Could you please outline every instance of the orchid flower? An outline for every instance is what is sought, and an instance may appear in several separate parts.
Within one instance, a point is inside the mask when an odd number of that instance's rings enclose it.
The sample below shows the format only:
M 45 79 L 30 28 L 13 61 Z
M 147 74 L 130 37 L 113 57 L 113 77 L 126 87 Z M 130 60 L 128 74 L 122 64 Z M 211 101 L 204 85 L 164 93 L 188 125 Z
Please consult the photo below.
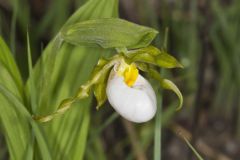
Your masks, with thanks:
M 133 63 L 129 65 L 124 62 L 119 65 L 115 65 L 110 74 L 108 80 L 107 87 L 106 91 L 109 102 L 112 106 L 121 116 L 130 121 L 139 123 L 141 122 L 145 122 L 153 118 L 156 112 L 157 108 L 156 96 L 154 91 L 150 84 L 145 78 L 140 75 L 138 70 L 135 64 Z
M 162 88 L 173 91 L 179 97 L 179 104 L 177 110 L 182 107 L 183 98 L 181 93 L 175 84 L 169 80 L 163 78 L 158 72 L 157 67 L 170 68 L 182 68 L 182 66 L 175 58 L 170 55 L 163 49 L 159 49 L 150 45 L 151 42 L 158 32 L 154 29 L 142 26 L 117 18 L 111 18 L 105 19 L 92 20 L 81 22 L 66 28 L 63 28 L 61 35 L 57 36 L 62 40 L 73 45 L 100 46 L 103 48 L 115 48 L 117 52 L 115 55 L 109 58 L 101 58 L 93 70 L 92 75 L 86 83 L 82 85 L 77 93 L 74 97 L 63 100 L 56 111 L 49 115 L 41 116 L 33 116 L 34 119 L 43 122 L 49 121 L 58 115 L 64 113 L 72 106 L 70 105 L 80 99 L 87 98 L 92 89 L 97 100 L 97 109 L 104 105 L 107 100 L 108 100 L 110 104 L 121 116 L 130 121 L 138 123 L 146 122 L 152 119 L 156 113 L 157 107 L 157 101 L 155 93 L 150 83 L 140 74 L 140 70 L 150 77 L 158 81 Z

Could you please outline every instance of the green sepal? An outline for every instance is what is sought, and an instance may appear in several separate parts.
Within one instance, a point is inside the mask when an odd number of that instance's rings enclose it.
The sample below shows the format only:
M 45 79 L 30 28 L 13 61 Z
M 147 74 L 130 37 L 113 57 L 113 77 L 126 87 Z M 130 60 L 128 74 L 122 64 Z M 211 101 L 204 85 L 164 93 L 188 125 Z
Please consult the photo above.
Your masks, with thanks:
M 111 60 L 108 60 L 104 58 L 100 58 L 98 61 L 97 65 L 94 67 L 94 69 L 91 74 L 91 78 L 93 78 L 97 73 L 103 69 L 103 67 Z
M 160 67 L 169 68 L 183 68 L 183 67 L 174 57 L 167 53 L 163 50 L 159 50 L 158 48 L 151 46 L 149 46 L 144 48 L 133 50 L 128 51 L 127 54 L 124 55 L 133 62 L 142 62 L 151 64 L 156 65 Z
M 101 76 L 98 80 L 94 86 L 93 91 L 94 89 L 94 94 L 97 100 L 97 104 L 96 109 L 98 109 L 104 104 L 107 99 L 106 90 L 107 82 L 110 70 L 111 70 L 111 67 L 108 67 L 104 68 L 104 67 L 109 61 L 109 60 L 101 58 L 98 62 L 98 63 L 93 72 L 93 77 L 94 77 L 96 73 L 97 75 L 100 70 L 101 72 Z
M 94 86 L 94 94 L 97 100 L 97 104 L 96 109 L 98 109 L 104 104 L 107 99 L 106 90 L 107 83 L 109 72 L 106 72 L 106 75 L 103 75 L 103 76 L 100 81 L 100 82 L 95 85 Z
M 148 69 L 148 72 L 150 76 L 160 82 L 161 87 L 165 89 L 173 91 L 178 97 L 179 101 L 179 104 L 177 108 L 176 109 L 176 110 L 180 110 L 182 108 L 183 102 L 183 97 L 180 91 L 176 85 L 171 81 L 167 79 L 162 78 L 160 74 L 159 75 L 158 71 L 155 70 L 151 68 L 152 69 Z
M 165 89 L 171 90 L 178 96 L 179 100 L 179 105 L 176 110 L 180 110 L 182 108 L 183 102 L 183 97 L 180 91 L 176 85 L 171 81 L 167 79 L 163 79 L 162 82 L 161 86 Z
M 94 46 L 100 46 L 104 48 L 124 48 L 133 49 L 145 47 L 149 45 L 158 33 L 158 31 L 148 27 L 138 25 L 119 18 L 106 18 L 102 19 L 91 20 L 85 21 L 71 25 L 65 28 L 61 33 L 62 38 L 67 42 L 75 45 Z
M 91 90 L 93 87 L 94 94 L 97 100 L 97 104 L 96 108 L 99 109 L 104 103 L 107 99 L 106 90 L 107 82 L 110 71 L 115 64 L 120 63 L 121 59 L 122 61 L 122 56 L 116 55 L 109 59 L 105 59 L 103 58 L 99 59 L 99 60 L 92 73 L 91 76 L 90 80 L 84 85 L 81 86 L 77 94 L 76 98 L 80 99 L 88 97 Z

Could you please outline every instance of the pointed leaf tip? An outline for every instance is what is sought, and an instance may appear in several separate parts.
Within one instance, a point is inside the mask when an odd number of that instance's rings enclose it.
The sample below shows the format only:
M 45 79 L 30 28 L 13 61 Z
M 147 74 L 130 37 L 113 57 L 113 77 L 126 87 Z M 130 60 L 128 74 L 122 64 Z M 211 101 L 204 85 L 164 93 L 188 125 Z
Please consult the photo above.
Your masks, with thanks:
M 183 97 L 180 91 L 176 85 L 171 81 L 167 79 L 163 79 L 159 73 L 154 69 L 148 69 L 148 72 L 152 78 L 153 78 L 160 82 L 160 85 L 165 89 L 171 90 L 178 96 L 179 100 L 179 104 L 177 108 L 176 109 L 176 110 L 180 110 L 182 108 L 183 102 Z
M 171 90 L 178 96 L 179 100 L 179 104 L 177 108 L 176 109 L 176 110 L 180 110 L 182 108 L 183 102 L 183 97 L 180 91 L 176 85 L 171 81 L 167 79 L 163 79 L 162 82 L 162 87 L 165 89 Z

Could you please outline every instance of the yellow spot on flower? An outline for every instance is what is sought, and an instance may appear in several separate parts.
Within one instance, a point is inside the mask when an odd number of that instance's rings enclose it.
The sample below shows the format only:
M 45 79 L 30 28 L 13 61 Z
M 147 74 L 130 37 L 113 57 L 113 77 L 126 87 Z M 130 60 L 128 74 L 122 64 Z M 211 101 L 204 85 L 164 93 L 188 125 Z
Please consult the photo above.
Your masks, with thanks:
M 128 64 L 124 61 L 123 61 L 117 66 L 116 67 L 116 71 L 118 75 L 118 76 L 122 76 L 124 78 L 124 82 L 130 87 L 132 87 L 136 81 L 138 77 L 139 73 L 139 72 L 135 64 L 133 63 L 129 65 L 130 64 Z
M 134 85 L 134 84 L 137 79 L 139 73 L 137 68 L 135 64 L 130 64 L 132 65 L 129 65 L 126 67 L 124 72 L 123 75 L 125 83 L 130 87 Z

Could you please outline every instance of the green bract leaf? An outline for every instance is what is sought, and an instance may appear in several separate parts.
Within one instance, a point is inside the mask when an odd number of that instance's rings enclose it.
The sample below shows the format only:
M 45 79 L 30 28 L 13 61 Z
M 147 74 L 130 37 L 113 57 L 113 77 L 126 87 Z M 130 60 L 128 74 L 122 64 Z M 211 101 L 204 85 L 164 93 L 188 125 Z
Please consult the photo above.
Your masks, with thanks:
M 125 47 L 129 49 L 134 49 L 148 46 L 152 41 L 155 37 L 158 31 L 151 28 L 138 25 L 119 18 L 106 18 L 104 19 L 90 20 L 74 24 L 66 28 L 62 32 L 62 36 L 65 41 L 72 44 L 76 45 L 99 46 L 106 48 L 123 48 Z
M 158 49 L 158 48 L 151 46 L 149 46 L 144 48 L 128 51 L 127 54 L 125 54 L 130 60 L 134 62 L 134 61 L 141 62 L 149 63 L 155 65 L 166 68 L 174 68 L 178 67 L 182 68 L 183 66 L 172 56 L 168 54 L 164 51 Z
M 183 97 L 180 91 L 175 84 L 171 81 L 167 79 L 163 79 L 159 73 L 155 70 L 153 69 L 149 69 L 148 71 L 150 75 L 150 76 L 159 81 L 161 86 L 165 89 L 171 90 L 178 96 L 179 100 L 179 105 L 176 110 L 178 110 L 182 108 L 183 101 Z

